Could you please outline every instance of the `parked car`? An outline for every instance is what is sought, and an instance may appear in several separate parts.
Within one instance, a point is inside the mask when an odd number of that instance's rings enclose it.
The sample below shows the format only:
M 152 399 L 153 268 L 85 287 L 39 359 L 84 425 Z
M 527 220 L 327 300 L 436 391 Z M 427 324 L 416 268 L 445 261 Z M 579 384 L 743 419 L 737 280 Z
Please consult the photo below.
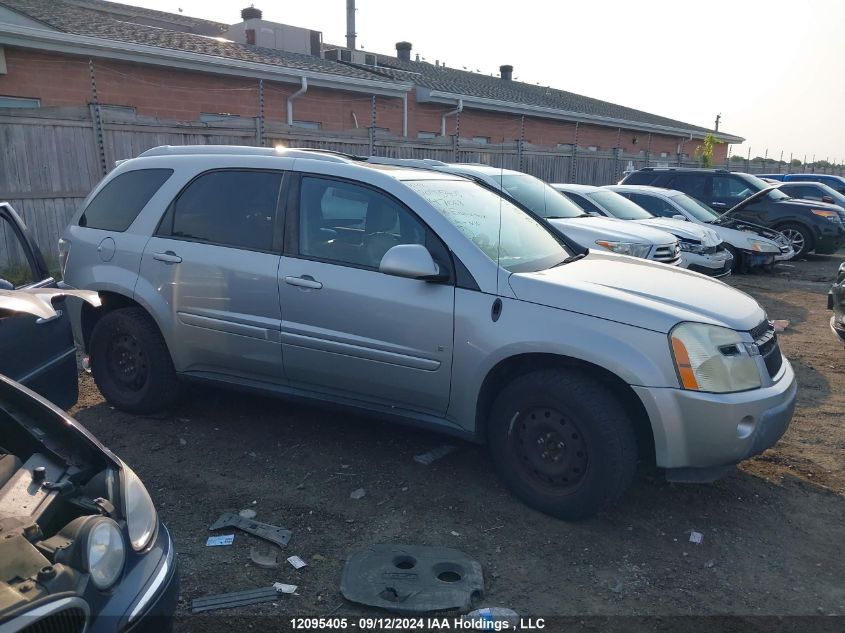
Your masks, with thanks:
M 483 185 L 507 195 L 515 203 L 545 219 L 566 239 L 570 239 L 581 248 L 607 251 L 674 265 L 681 264 L 681 253 L 677 238 L 665 231 L 656 228 L 632 225 L 614 218 L 594 217 L 539 179 L 518 171 L 493 167 L 487 165 L 458 163 L 450 164 L 438 161 L 397 159 L 376 157 L 367 159 L 368 163 L 397 165 L 434 170 L 470 178 Z
M 845 342 L 845 263 L 841 263 L 839 269 L 836 281 L 832 286 L 828 294 L 828 309 L 833 310 L 833 315 L 831 318 L 830 325 L 832 330 L 842 342 Z
M 803 256 L 814 251 L 820 254 L 833 253 L 845 243 L 845 229 L 839 207 L 818 202 L 793 199 L 750 174 L 708 169 L 656 168 L 644 168 L 626 176 L 619 184 L 634 185 L 649 185 L 681 191 L 707 204 L 719 212 L 730 210 L 731 216 L 737 219 L 775 229 L 788 237 L 797 256 Z
M 65 632 L 158 631 L 168 630 L 179 594 L 174 546 L 140 478 L 63 410 L 19 383 L 0 373 L 0 535 L 0 631 L 36 633 L 51 631 Z M 66 314 L 59 315 L 72 303 L 65 293 L 95 309 L 94 293 L 26 287 L 11 291 L 6 285 L 31 286 L 34 262 L 39 266 L 44 261 L 19 219 L 6 204 L 2 211 L 6 241 L 0 241 L 0 261 L 6 283 L 0 293 L 0 372 L 22 371 L 25 377 L 40 376 L 30 384 L 44 388 L 66 407 L 76 401 L 78 377 L 74 358 L 73 373 L 54 369 L 63 363 L 45 363 L 41 352 L 53 358 L 64 358 L 71 330 Z M 11 267 L 12 256 L 25 258 L 27 265 Z M 39 350 L 39 354 L 21 353 L 25 350 Z
M 845 195 L 823 183 L 794 181 L 777 185 L 778 189 L 783 193 L 791 197 L 806 200 L 812 200 L 826 203 L 836 205 L 845 212 Z
M 695 223 L 706 226 L 716 232 L 732 255 L 734 271 L 745 271 L 759 266 L 770 271 L 776 262 L 789 259 L 794 255 L 789 242 L 784 235 L 763 227 L 750 226 L 743 222 L 740 229 L 734 227 L 738 223 L 729 217 L 721 216 L 707 206 L 682 192 L 643 185 L 616 185 L 606 187 L 627 198 L 653 215 L 659 217 L 672 218 Z
M 547 222 L 479 183 L 448 173 L 371 164 L 313 151 L 206 146 L 155 148 L 116 167 L 90 194 L 64 233 L 65 281 L 72 286 L 101 292 L 102 308 L 84 306 L 71 314 L 77 341 L 89 355 L 94 378 L 109 403 L 126 411 L 149 412 L 173 404 L 184 379 L 346 406 L 488 444 L 493 465 L 511 491 L 532 507 L 562 518 L 588 517 L 619 498 L 632 480 L 638 456 L 651 454 L 672 480 L 710 480 L 777 441 L 791 421 L 798 386 L 763 309 L 750 296 L 719 282 L 678 268 L 606 252 L 573 253 Z
M 715 231 L 671 218 L 667 219 L 654 216 L 624 197 L 606 188 L 585 185 L 563 184 L 552 184 L 553 188 L 567 196 L 588 213 L 630 221 L 660 229 L 671 233 L 679 239 L 682 260 L 680 266 L 701 273 L 716 277 L 722 277 L 730 274 L 733 267 L 733 255 L 727 250 Z
M 787 183 L 794 182 L 818 182 L 826 185 L 838 192 L 845 194 L 845 177 L 836 175 L 826 174 L 804 173 L 791 173 L 789 174 L 765 174 L 759 176 Z

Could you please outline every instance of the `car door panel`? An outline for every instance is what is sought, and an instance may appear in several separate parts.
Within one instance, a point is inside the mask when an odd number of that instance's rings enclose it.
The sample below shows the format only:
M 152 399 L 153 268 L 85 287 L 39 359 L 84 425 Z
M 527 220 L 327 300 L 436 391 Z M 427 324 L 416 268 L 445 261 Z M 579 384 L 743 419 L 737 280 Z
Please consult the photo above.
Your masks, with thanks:
M 78 397 L 78 376 L 75 350 L 65 298 L 59 298 L 52 301 L 56 313 L 55 317 L 39 318 L 27 313 L 0 313 L 0 372 L 20 382 L 65 409 L 74 405 Z M 25 225 L 15 211 L 8 204 L 0 204 L 0 278 L 5 279 L 15 288 L 49 288 L 57 286 Z

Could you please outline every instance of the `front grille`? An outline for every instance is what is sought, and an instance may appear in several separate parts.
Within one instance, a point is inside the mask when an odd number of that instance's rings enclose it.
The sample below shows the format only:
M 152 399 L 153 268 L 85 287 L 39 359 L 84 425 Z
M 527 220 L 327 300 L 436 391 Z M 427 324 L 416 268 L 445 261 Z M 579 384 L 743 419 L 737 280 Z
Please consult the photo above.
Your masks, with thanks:
M 11 622 L 12 630 L 18 633 L 83 633 L 86 628 L 88 613 L 87 606 L 80 598 L 68 598 L 37 608 L 29 613 L 21 616 Z M 14 626 L 19 623 L 24 626 L 20 629 Z
M 660 262 L 674 264 L 678 262 L 680 258 L 680 247 L 677 242 L 673 244 L 663 245 L 657 246 L 654 250 L 653 259 Z
M 768 321 L 763 321 L 749 332 L 758 348 L 766 366 L 770 377 L 774 377 L 778 372 L 782 365 L 782 358 L 776 333 L 772 324 Z

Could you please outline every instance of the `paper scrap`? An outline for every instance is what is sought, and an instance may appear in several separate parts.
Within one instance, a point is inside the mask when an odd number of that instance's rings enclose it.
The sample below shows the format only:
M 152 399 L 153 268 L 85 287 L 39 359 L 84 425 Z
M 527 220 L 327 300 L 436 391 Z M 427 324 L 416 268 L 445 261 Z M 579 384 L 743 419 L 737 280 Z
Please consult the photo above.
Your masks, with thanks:
M 287 557 L 287 561 L 296 569 L 300 569 L 306 566 L 308 564 L 298 556 L 295 555 L 288 558 Z
M 704 536 L 701 532 L 691 531 L 689 541 L 696 544 L 702 544 Z
M 298 587 L 299 586 L 295 585 L 275 582 L 277 583 L 273 583 L 273 588 L 278 592 L 282 593 L 291 594 L 295 593 Z
M 414 456 L 414 461 L 424 465 L 429 465 L 433 462 L 451 453 L 456 450 L 456 446 L 452 445 L 442 445 L 425 453 Z
M 224 535 L 208 537 L 206 544 L 206 546 L 210 547 L 221 546 L 225 546 L 232 545 L 235 537 L 234 533 L 228 535 Z

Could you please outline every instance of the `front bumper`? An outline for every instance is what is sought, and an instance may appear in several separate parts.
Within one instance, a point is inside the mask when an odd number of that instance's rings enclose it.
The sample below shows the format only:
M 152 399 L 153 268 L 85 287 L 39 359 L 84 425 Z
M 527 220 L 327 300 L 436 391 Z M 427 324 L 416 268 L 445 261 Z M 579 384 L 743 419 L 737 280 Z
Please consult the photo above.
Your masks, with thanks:
M 708 254 L 704 255 L 683 251 L 681 255 L 682 260 L 680 266 L 689 270 L 713 277 L 722 277 L 730 274 L 733 264 L 733 256 L 726 250 L 722 250 L 714 254 Z
M 724 394 L 705 393 L 674 388 L 634 387 L 649 416 L 654 434 L 657 466 L 669 469 L 711 469 L 736 464 L 773 446 L 787 429 L 794 411 L 797 395 L 797 384 L 791 365 L 784 357 L 780 371 L 770 385 L 744 392 Z
M 845 243 L 845 229 L 839 227 L 835 229 L 829 229 L 825 227 L 826 230 L 822 231 L 821 235 L 817 235 L 814 246 L 814 252 L 817 254 L 832 254 L 839 250 Z

